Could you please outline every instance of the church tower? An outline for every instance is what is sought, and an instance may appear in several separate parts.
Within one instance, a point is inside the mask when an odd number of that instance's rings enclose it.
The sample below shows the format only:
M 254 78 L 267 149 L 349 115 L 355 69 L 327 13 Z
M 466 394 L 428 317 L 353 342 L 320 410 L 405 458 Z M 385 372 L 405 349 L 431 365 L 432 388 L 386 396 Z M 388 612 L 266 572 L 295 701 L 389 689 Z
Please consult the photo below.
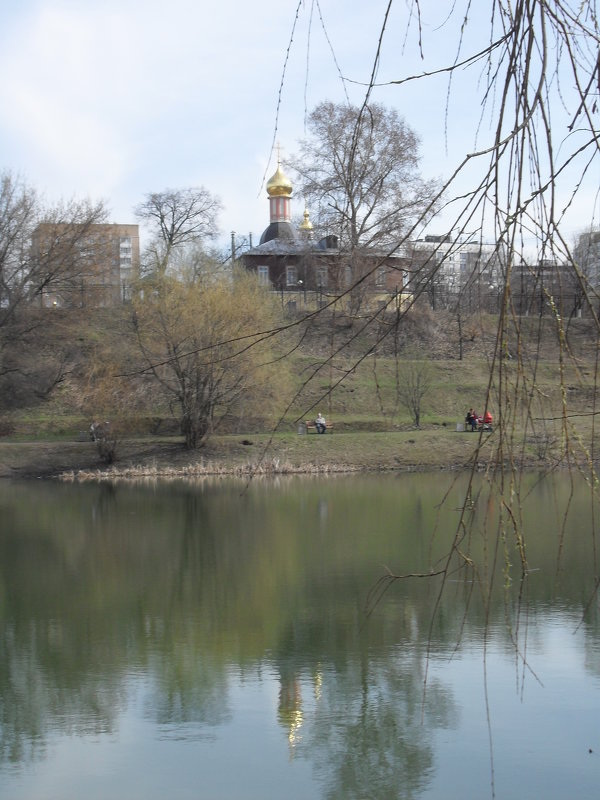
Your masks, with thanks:
M 270 213 L 270 223 L 261 236 L 260 245 L 275 239 L 292 240 L 297 239 L 291 221 L 291 202 L 293 187 L 291 182 L 281 168 L 281 163 L 278 157 L 277 170 L 267 183 L 266 188 L 269 197 Z

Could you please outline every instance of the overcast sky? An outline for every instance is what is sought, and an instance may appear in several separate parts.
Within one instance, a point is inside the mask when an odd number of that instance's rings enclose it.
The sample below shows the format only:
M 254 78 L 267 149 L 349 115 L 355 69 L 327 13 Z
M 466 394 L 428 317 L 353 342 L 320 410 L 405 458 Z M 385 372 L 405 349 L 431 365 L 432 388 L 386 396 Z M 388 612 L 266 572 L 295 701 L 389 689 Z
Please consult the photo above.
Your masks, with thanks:
M 346 78 L 365 82 L 370 76 L 388 0 L 319 0 L 329 43 L 313 0 L 243 0 L 52 0 L 21 0 L 0 4 L 0 168 L 19 173 L 51 200 L 76 196 L 107 200 L 113 222 L 133 222 L 133 208 L 147 192 L 202 185 L 221 198 L 224 208 L 220 221 L 225 239 L 231 232 L 258 237 L 269 221 L 263 178 L 273 173 L 276 163 L 272 149 L 281 76 L 297 8 L 299 12 L 282 92 L 277 136 L 285 155 L 294 153 L 304 132 L 305 111 L 324 99 L 343 101 L 344 89 L 337 66 Z M 449 118 L 445 117 L 446 78 L 375 90 L 373 99 L 396 107 L 420 137 L 424 177 L 444 177 L 474 146 L 480 109 L 476 94 L 455 81 Z M 443 23 L 452 3 L 441 0 L 423 0 L 424 59 L 419 56 L 414 35 L 405 36 L 410 0 L 395 0 L 389 17 L 377 78 L 381 82 L 444 66 L 455 58 L 459 18 Z M 490 4 L 477 2 L 471 14 L 467 51 L 486 45 Z M 346 82 L 351 101 L 361 102 L 365 87 Z M 304 203 L 298 197 L 293 213 L 301 214 Z

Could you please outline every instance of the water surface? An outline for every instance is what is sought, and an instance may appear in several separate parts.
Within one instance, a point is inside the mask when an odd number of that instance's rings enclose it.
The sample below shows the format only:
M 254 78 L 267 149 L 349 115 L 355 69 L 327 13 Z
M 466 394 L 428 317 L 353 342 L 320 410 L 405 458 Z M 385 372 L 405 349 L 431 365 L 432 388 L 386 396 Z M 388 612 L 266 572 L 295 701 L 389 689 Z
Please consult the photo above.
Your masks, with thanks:
M 497 577 L 489 594 L 474 591 L 473 572 L 451 573 L 440 597 L 440 578 L 414 578 L 393 584 L 373 609 L 368 595 L 387 568 L 397 573 L 422 573 L 438 567 L 457 526 L 466 496 L 465 478 L 457 479 L 440 474 L 262 481 L 246 486 L 228 481 L 140 486 L 75 486 L 41 482 L 0 484 L 0 796 L 17 800 L 131 800 L 259 798 L 468 798 L 596 798 L 600 781 L 600 628 L 595 586 L 594 508 L 582 482 L 573 487 L 568 478 L 528 482 L 522 525 L 527 533 L 528 578 L 523 585 L 514 580 L 519 556 L 509 533 L 494 550 L 492 531 L 502 507 L 492 493 L 470 494 L 468 521 L 473 523 L 470 549 Z M 570 508 L 564 525 L 559 509 Z

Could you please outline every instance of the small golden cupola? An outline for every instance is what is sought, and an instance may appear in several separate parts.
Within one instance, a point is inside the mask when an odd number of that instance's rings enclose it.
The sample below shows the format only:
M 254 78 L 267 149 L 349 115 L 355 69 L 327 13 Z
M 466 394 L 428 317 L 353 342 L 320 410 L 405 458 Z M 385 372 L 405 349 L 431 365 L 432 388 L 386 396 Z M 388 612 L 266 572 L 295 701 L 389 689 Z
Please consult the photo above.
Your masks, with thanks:
M 313 232 L 313 225 L 309 217 L 309 212 L 306 207 L 303 213 L 303 220 L 299 227 L 300 232 L 304 238 L 308 239 L 312 238 Z

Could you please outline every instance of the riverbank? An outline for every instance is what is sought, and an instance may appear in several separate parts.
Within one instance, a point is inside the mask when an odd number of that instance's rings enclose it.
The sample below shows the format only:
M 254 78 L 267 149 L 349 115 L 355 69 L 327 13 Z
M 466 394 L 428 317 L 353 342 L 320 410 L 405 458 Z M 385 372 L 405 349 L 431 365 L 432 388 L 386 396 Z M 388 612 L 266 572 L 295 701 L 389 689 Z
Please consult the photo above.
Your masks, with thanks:
M 196 451 L 187 451 L 179 437 L 147 437 L 127 439 L 118 443 L 116 464 L 109 466 L 103 465 L 93 442 L 45 441 L 0 441 L 0 478 L 30 479 L 45 478 L 76 480 L 99 480 L 142 477 L 198 477 L 203 475 L 260 473 L 264 474 L 329 473 L 368 471 L 407 471 L 468 468 L 475 462 L 482 469 L 496 457 L 498 434 L 475 434 L 460 432 L 445 426 L 434 426 L 430 428 L 383 432 L 351 432 L 299 435 L 295 433 L 215 436 L 206 447 Z M 524 448 L 523 467 L 541 465 L 540 454 L 533 445 Z

